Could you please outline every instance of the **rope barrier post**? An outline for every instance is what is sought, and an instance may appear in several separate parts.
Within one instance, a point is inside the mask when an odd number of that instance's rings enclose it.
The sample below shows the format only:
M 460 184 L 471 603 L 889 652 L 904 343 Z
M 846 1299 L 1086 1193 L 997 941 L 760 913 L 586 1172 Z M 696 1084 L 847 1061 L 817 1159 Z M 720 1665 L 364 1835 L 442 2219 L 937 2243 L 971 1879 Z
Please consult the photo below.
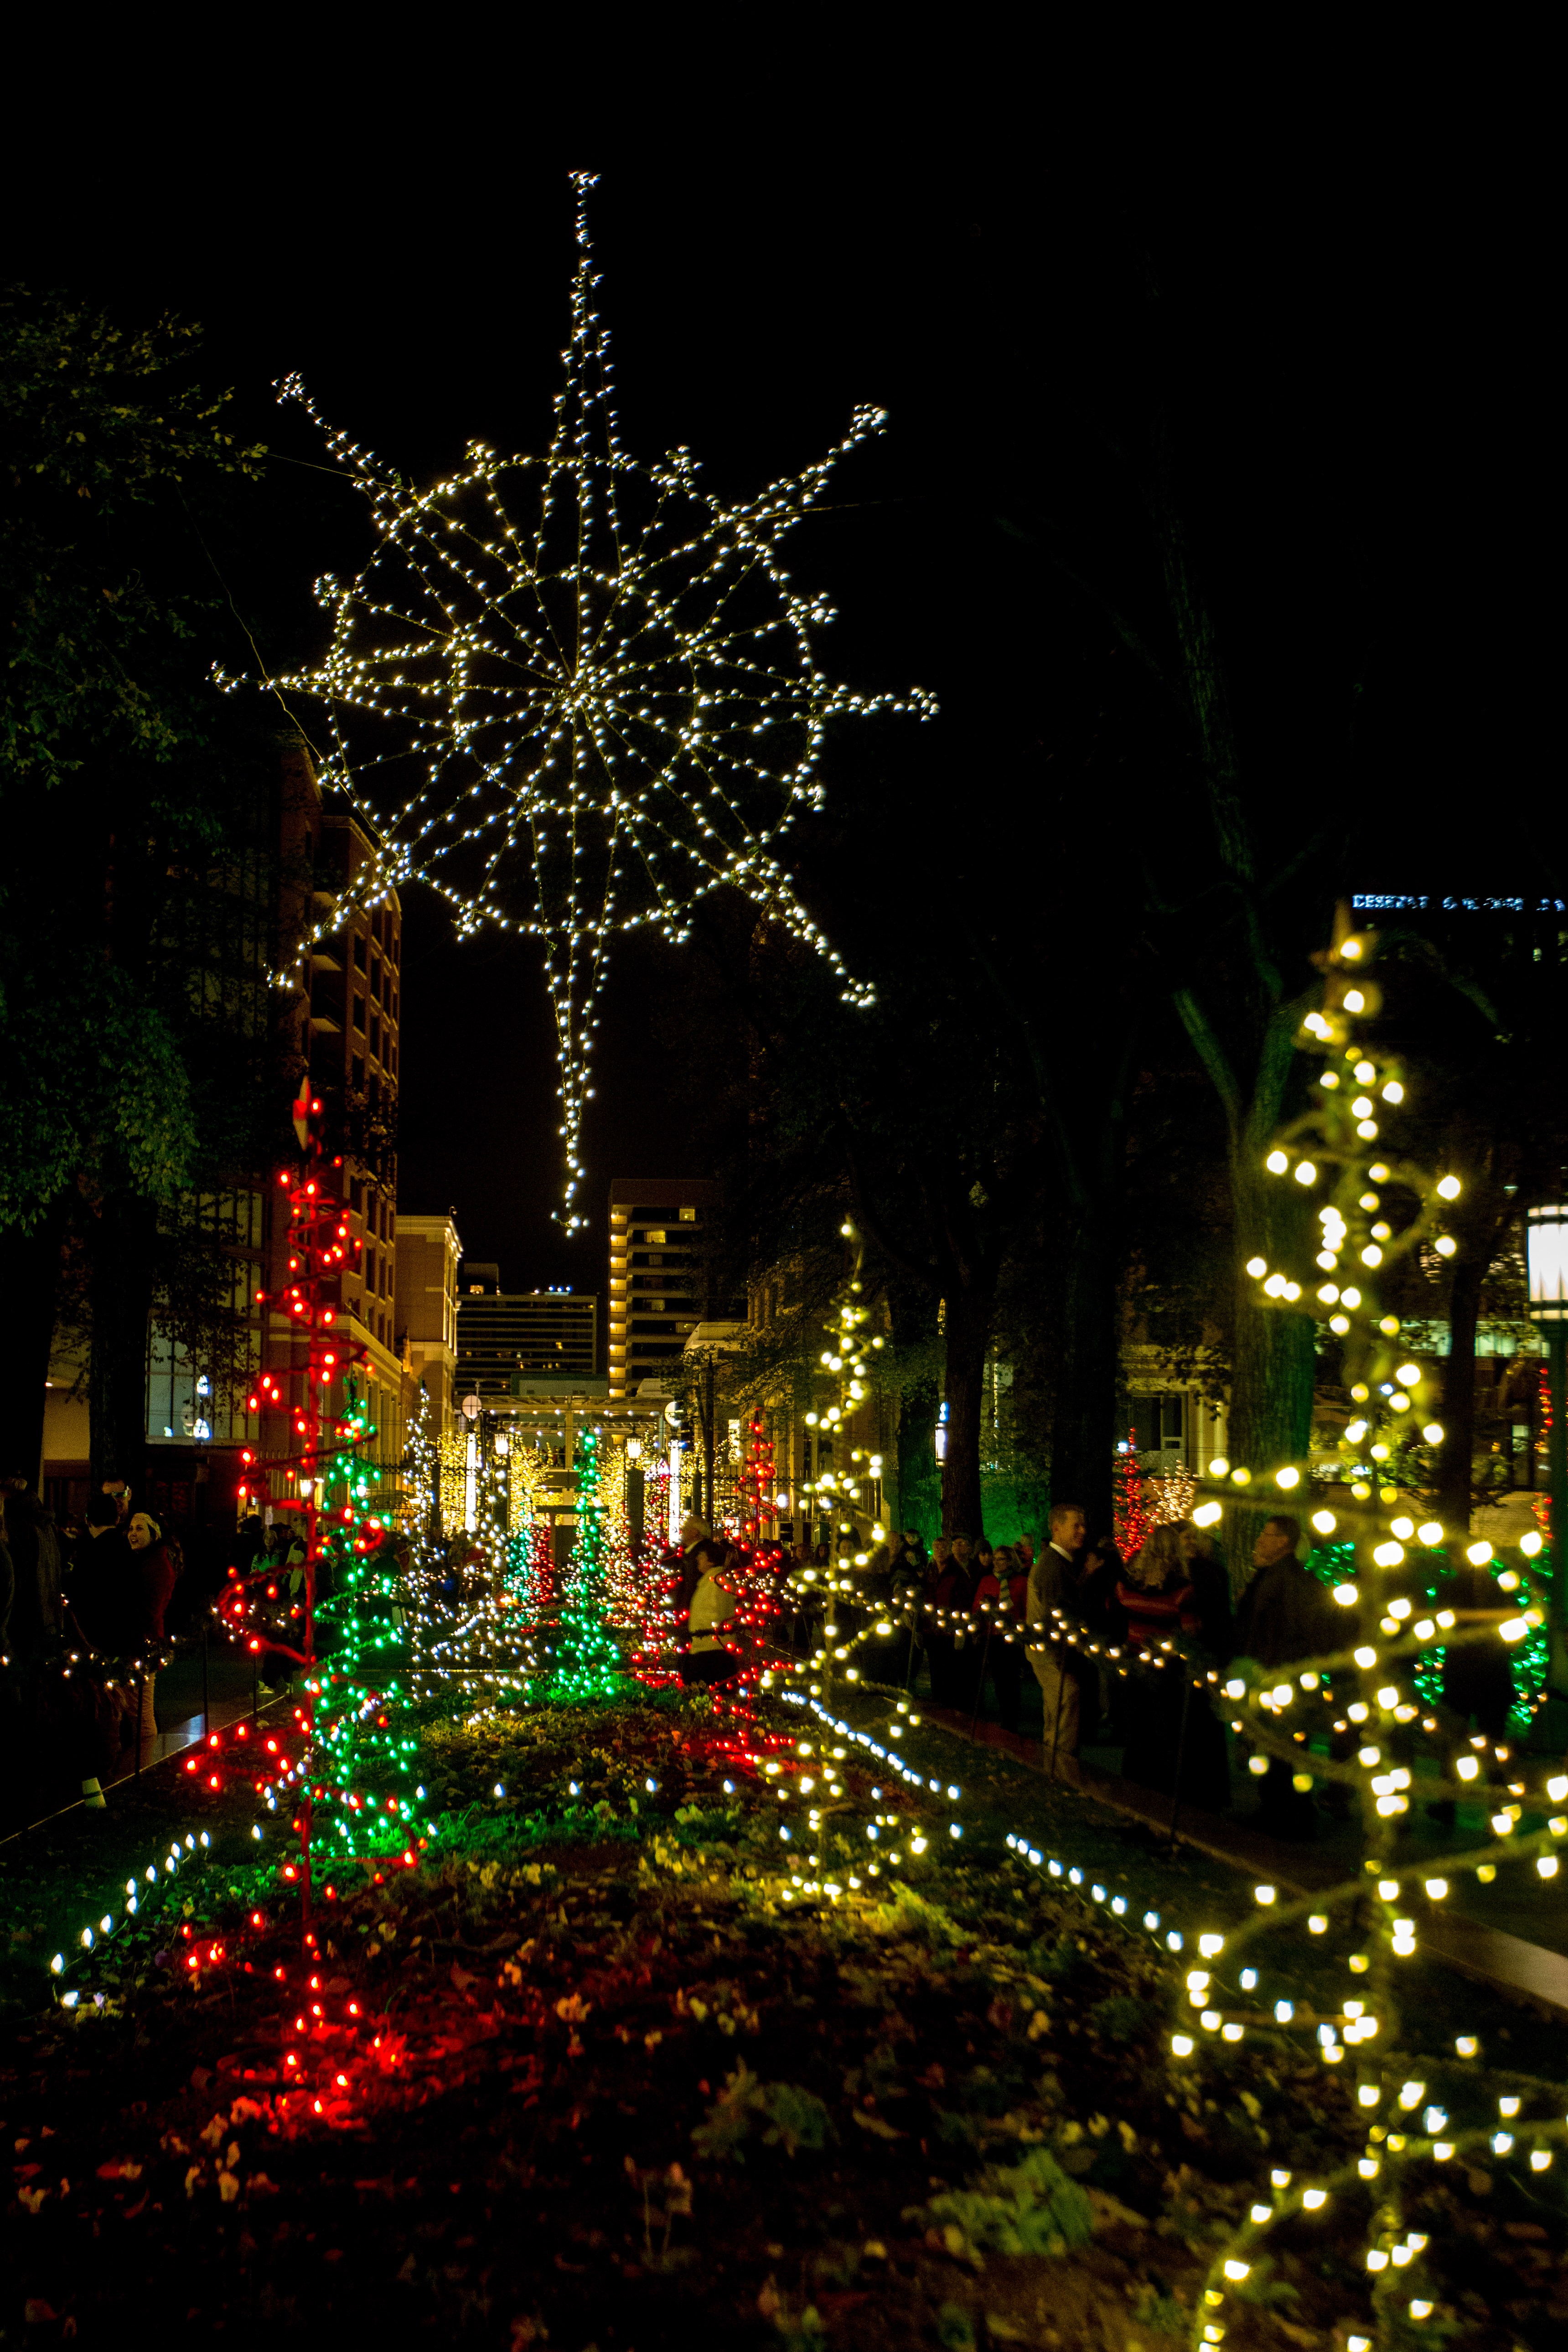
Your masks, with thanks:
M 136 1756 L 133 1778 L 139 1780 L 142 1768 L 142 1738 L 145 1693 L 145 1679 L 139 1675 L 137 1682 Z
M 1065 1691 L 1066 1667 L 1059 1644 L 1055 1655 L 1058 1679 L 1058 1696 L 1052 1742 L 1050 1770 L 1049 1776 L 1054 1781 L 1057 1775 L 1058 1750 L 1062 1706 Z M 1051 1650 L 1047 1647 L 1047 1655 L 1053 1655 Z
M 209 1629 L 204 1622 L 202 1651 L 202 1675 L 204 1742 L 210 1740 L 209 1637 Z
M 1181 1782 L 1193 1689 L 1191 1673 L 1184 1677 L 1184 1697 L 1175 1759 L 1170 1827 L 1170 1852 L 1174 1853 L 1177 1841 L 1177 1822 L 1181 1801 Z
M 988 1620 L 977 1683 L 974 1707 L 972 1715 L 970 1736 L 973 1738 L 984 1696 L 992 1630 L 992 1623 Z
M 258 1662 L 254 1651 L 251 1655 L 252 1674 L 252 1725 L 257 1725 L 258 1721 Z

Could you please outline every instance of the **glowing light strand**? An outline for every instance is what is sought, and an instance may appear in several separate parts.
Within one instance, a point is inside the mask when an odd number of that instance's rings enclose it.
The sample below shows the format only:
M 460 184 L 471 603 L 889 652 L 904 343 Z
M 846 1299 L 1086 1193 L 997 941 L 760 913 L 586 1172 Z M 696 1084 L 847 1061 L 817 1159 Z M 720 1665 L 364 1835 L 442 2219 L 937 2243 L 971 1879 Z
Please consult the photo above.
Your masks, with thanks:
M 507 457 L 474 441 L 458 472 L 418 491 L 323 419 L 297 376 L 279 388 L 322 429 L 332 459 L 369 500 L 377 550 L 354 579 L 322 578 L 316 593 L 332 616 L 332 640 L 320 665 L 283 682 L 329 707 L 328 780 L 363 806 L 384 845 L 360 879 L 376 896 L 416 875 L 445 893 L 465 934 L 489 921 L 541 938 L 556 1028 L 566 1178 L 563 1222 L 580 1227 L 581 1136 L 609 938 L 649 923 L 682 942 L 698 900 L 729 884 L 831 963 L 848 1003 L 870 1002 L 798 899 L 776 851 L 795 815 L 822 803 L 817 767 L 830 720 L 884 710 L 931 716 L 931 696 L 863 694 L 830 681 L 817 664 L 813 639 L 834 617 L 826 600 L 795 583 L 782 558 L 783 539 L 822 499 L 837 462 L 885 429 L 884 411 L 858 405 L 844 439 L 818 462 L 733 505 L 699 487 L 697 462 L 684 447 L 648 466 L 627 455 L 616 417 L 607 332 L 598 312 L 585 200 L 595 175 L 575 173 L 577 264 L 552 443 L 543 458 Z M 393 770 L 412 761 L 419 781 L 397 802 L 388 791 Z

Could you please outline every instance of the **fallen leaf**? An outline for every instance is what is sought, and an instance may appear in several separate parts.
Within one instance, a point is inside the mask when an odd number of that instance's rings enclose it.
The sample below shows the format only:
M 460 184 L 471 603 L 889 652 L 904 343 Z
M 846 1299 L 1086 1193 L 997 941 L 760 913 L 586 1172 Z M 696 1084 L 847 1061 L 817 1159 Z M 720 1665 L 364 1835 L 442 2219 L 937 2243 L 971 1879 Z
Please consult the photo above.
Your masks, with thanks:
M 1147 2230 L 1150 2225 L 1146 2217 L 1122 2204 L 1113 2195 L 1091 2187 L 1087 2193 L 1094 2209 L 1097 2220 L 1123 2225 L 1141 2231 Z
M 886 2140 L 895 2140 L 906 2136 L 888 2124 L 880 2117 L 860 2109 L 854 2109 L 852 2113 L 854 2122 L 864 2130 Z

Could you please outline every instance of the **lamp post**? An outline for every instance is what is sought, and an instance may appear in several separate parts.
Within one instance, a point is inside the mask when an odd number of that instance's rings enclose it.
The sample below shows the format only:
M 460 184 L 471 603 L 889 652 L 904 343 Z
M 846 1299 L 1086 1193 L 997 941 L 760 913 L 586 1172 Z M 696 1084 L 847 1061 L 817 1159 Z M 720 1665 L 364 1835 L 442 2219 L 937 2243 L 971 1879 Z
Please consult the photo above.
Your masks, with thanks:
M 1563 1728 L 1563 1717 L 1568 1709 L 1568 1205 L 1557 1204 L 1532 1208 L 1527 1213 L 1527 1261 L 1530 1316 L 1545 1332 L 1548 1349 L 1550 1407 L 1549 1468 L 1552 1581 L 1549 1601 L 1549 1721 L 1553 1739 Z

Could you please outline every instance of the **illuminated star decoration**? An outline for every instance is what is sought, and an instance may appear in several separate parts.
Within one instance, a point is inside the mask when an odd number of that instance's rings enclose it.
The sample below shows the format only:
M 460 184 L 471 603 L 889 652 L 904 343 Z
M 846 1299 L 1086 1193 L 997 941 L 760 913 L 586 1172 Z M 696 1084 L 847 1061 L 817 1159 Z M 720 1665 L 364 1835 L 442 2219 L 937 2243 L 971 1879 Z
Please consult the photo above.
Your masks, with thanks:
M 363 885 L 378 892 L 416 876 L 445 893 L 465 934 L 489 922 L 541 937 L 557 1033 L 566 1176 L 563 1223 L 580 1227 L 581 1131 L 610 934 L 650 923 L 680 944 L 700 898 L 728 884 L 827 960 L 852 1004 L 871 1002 L 797 899 L 776 850 L 794 816 L 823 801 L 816 768 L 830 719 L 876 711 L 933 713 L 931 695 L 861 695 L 827 679 L 816 664 L 812 638 L 834 615 L 822 597 L 795 585 L 780 554 L 784 536 L 822 499 L 837 459 L 884 430 L 884 412 L 858 406 L 845 439 L 819 463 L 733 506 L 699 488 L 697 463 L 684 447 L 646 466 L 625 452 L 614 411 L 606 331 L 597 314 L 585 203 L 595 174 L 575 173 L 577 261 L 552 440 L 543 458 L 508 457 L 471 442 L 460 472 L 419 492 L 323 421 L 296 377 L 279 387 L 321 426 L 333 458 L 369 500 L 378 546 L 357 578 L 318 582 L 317 596 L 334 616 L 331 646 L 319 667 L 287 682 L 324 699 L 331 718 L 327 778 L 360 805 L 384 845 Z M 405 762 L 418 770 L 415 789 L 395 803 Z

